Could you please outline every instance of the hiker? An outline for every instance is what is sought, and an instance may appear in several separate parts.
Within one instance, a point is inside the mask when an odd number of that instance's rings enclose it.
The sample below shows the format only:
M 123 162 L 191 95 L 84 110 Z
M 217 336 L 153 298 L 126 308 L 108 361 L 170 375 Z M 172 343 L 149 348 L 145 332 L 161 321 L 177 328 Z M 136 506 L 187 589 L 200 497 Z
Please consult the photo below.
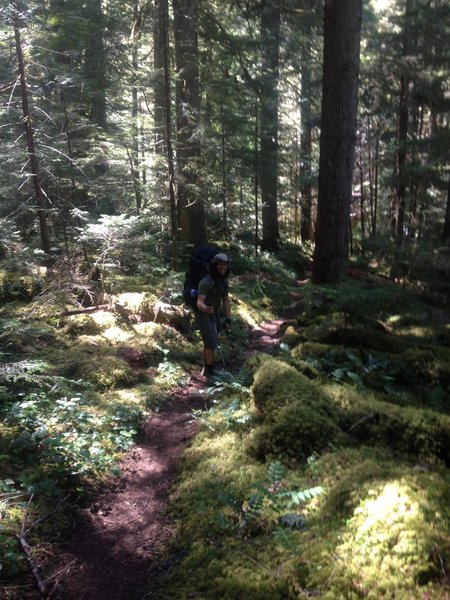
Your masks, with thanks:
M 199 282 L 197 301 L 197 320 L 203 343 L 203 358 L 204 366 L 201 374 L 208 378 L 214 376 L 214 354 L 219 341 L 219 333 L 222 328 L 227 332 L 231 324 L 231 310 L 228 292 L 228 277 L 230 270 L 229 260 L 227 254 L 219 253 L 213 257 L 209 273 Z

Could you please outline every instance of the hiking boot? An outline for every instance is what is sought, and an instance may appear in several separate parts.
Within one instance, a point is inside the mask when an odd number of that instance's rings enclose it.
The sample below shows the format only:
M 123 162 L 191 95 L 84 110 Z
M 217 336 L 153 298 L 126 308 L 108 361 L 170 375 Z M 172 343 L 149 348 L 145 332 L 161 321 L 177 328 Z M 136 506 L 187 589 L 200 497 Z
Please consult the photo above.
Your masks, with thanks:
M 202 370 L 201 374 L 207 378 L 213 377 L 215 374 L 214 365 L 205 365 Z

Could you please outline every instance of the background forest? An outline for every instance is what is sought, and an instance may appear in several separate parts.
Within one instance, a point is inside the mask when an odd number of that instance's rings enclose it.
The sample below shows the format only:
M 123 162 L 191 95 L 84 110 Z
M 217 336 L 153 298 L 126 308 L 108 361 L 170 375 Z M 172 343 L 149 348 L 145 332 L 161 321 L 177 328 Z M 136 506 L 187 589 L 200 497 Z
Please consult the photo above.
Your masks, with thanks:
M 182 278 L 191 246 L 214 242 L 232 256 L 233 331 L 223 350 L 235 373 L 205 393 L 213 404 L 192 416 L 204 427 L 190 451 L 171 509 L 178 528 L 171 552 L 193 548 L 153 591 L 161 597 L 285 598 L 448 597 L 450 563 L 448 474 L 449 452 L 450 127 L 450 5 L 444 0 L 396 0 L 323 2 L 315 0 L 171 0 L 0 0 L 0 517 L 0 590 L 6 598 L 36 597 L 24 583 L 30 560 L 28 541 L 40 549 L 43 538 L 59 544 L 70 529 L 70 510 L 116 469 L 120 453 L 129 449 L 144 419 L 199 368 L 200 342 L 181 303 Z M 250 329 L 281 314 L 287 319 L 277 359 L 258 355 L 246 361 L 244 353 Z M 387 533 L 375 512 L 393 526 Z

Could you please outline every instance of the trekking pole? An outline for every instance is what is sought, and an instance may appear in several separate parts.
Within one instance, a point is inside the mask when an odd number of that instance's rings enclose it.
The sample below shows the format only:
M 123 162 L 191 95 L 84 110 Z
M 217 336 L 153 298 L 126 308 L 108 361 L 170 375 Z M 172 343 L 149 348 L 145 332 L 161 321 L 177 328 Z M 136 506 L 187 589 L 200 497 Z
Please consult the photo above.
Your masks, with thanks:
M 218 314 L 215 313 L 214 325 L 216 332 L 218 341 L 217 346 L 218 349 L 220 353 L 222 360 L 223 366 L 226 366 L 224 354 L 222 346 L 220 340 L 220 333 L 218 330 L 217 324 Z

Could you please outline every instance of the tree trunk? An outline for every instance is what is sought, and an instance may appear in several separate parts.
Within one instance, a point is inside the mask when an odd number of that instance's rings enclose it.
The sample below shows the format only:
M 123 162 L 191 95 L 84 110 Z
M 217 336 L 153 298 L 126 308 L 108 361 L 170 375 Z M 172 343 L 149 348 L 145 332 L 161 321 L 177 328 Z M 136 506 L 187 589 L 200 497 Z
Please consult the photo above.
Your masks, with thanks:
M 301 140 L 300 144 L 301 150 L 301 170 L 300 174 L 301 204 L 301 220 L 300 233 L 302 242 L 309 242 L 313 240 L 312 222 L 312 175 L 311 171 L 312 153 L 312 121 L 311 100 L 312 86 L 311 63 L 312 59 L 310 42 L 308 41 L 302 46 L 301 67 Z
M 203 199 L 199 186 L 199 182 L 197 174 L 200 155 L 199 120 L 200 103 L 196 11 L 196 0 L 173 0 L 175 49 L 177 73 L 176 88 L 177 142 L 178 184 L 178 211 L 180 226 L 180 238 L 195 245 L 202 245 L 206 243 L 206 230 Z
M 259 116 L 258 97 L 255 100 L 255 117 L 254 140 L 254 215 L 255 221 L 254 246 L 255 258 L 258 254 L 259 238 L 259 204 L 258 200 L 259 180 L 258 176 L 260 167 L 259 164 Z
M 174 243 L 178 238 L 178 231 L 179 225 L 176 205 L 174 156 L 172 140 L 172 103 L 171 80 L 169 53 L 169 32 L 168 9 L 168 0 L 156 0 L 156 14 L 154 32 L 154 58 L 156 75 L 154 91 L 155 97 L 154 122 L 155 132 L 155 150 L 157 154 L 165 154 L 167 162 L 169 205 L 171 228 L 171 238 Z
M 227 240 L 228 234 L 228 215 L 227 194 L 226 171 L 226 146 L 225 123 L 225 113 L 223 97 L 222 95 L 221 108 L 221 151 L 222 173 L 222 196 L 223 218 L 223 225 L 222 229 L 223 235 L 223 239 Z
M 103 37 L 104 33 L 103 17 L 101 0 L 91 0 L 86 3 L 85 12 L 85 16 L 87 35 L 85 43 L 85 53 L 84 68 L 86 80 L 86 90 L 85 99 L 87 104 L 89 119 L 101 128 L 106 128 L 107 124 L 106 97 L 106 61 Z
M 360 38 L 362 11 L 362 0 L 326 0 L 324 18 L 324 53 L 319 176 L 318 209 L 316 232 L 316 243 L 313 264 L 313 282 L 318 283 L 337 283 L 346 276 L 348 259 L 349 227 L 356 125 Z
M 260 120 L 261 154 L 260 164 L 261 168 L 261 187 L 263 236 L 262 245 L 263 249 L 273 251 L 278 249 L 279 231 L 277 200 L 278 157 L 278 89 L 279 67 L 280 29 L 280 11 L 279 4 L 270 0 L 263 0 L 261 11 L 262 76 L 261 85 L 261 107 Z
M 407 153 L 409 109 L 409 84 L 408 67 L 404 63 L 400 79 L 398 123 L 397 150 L 397 184 L 395 194 L 395 203 L 396 203 L 394 215 L 395 221 L 396 241 L 398 245 L 402 245 L 404 232 L 406 201 L 406 173 L 405 173 Z M 406 4 L 404 20 L 402 56 L 404 60 L 407 57 L 409 52 L 409 36 L 410 0 L 407 0 Z
M 408 118 L 408 87 L 409 83 L 405 74 L 401 75 L 400 87 L 399 108 L 398 131 L 397 171 L 397 176 L 398 180 L 395 197 L 396 201 L 396 240 L 398 245 L 402 244 L 403 240 L 406 200 L 406 178 L 405 171 L 407 151 L 406 152 L 407 142 Z
M 364 167 L 362 155 L 362 151 L 360 154 L 359 166 L 360 176 L 360 208 L 361 230 L 361 251 L 363 257 L 366 249 L 364 247 L 366 234 L 365 229 L 365 206 L 364 183 Z
M 447 202 L 445 218 L 444 224 L 443 235 L 443 239 L 446 241 L 450 240 L 450 171 L 449 174 L 448 186 L 447 197 Z
M 24 125 L 26 134 L 30 168 L 36 199 L 37 212 L 39 221 L 42 246 L 43 251 L 49 255 L 51 247 L 47 220 L 47 201 L 41 186 L 41 182 L 38 162 L 35 150 L 35 145 L 31 114 L 28 101 L 28 92 L 20 31 L 18 25 L 14 25 L 14 31 L 16 51 L 19 73 Z
M 166 151 L 165 145 L 166 131 L 166 99 L 165 74 L 166 54 L 168 51 L 168 38 L 167 34 L 168 24 L 167 20 L 168 6 L 168 0 L 155 0 L 155 13 L 153 35 L 154 47 L 154 131 L 155 153 L 164 155 Z
M 134 18 L 135 26 L 133 27 L 132 50 L 132 136 L 131 163 L 132 176 L 135 192 L 136 214 L 139 215 L 142 207 L 142 201 L 139 154 L 139 109 L 138 86 L 138 71 L 139 67 L 138 54 L 138 43 L 140 35 L 141 17 L 139 10 L 138 0 L 136 0 L 133 7 L 134 13 Z

